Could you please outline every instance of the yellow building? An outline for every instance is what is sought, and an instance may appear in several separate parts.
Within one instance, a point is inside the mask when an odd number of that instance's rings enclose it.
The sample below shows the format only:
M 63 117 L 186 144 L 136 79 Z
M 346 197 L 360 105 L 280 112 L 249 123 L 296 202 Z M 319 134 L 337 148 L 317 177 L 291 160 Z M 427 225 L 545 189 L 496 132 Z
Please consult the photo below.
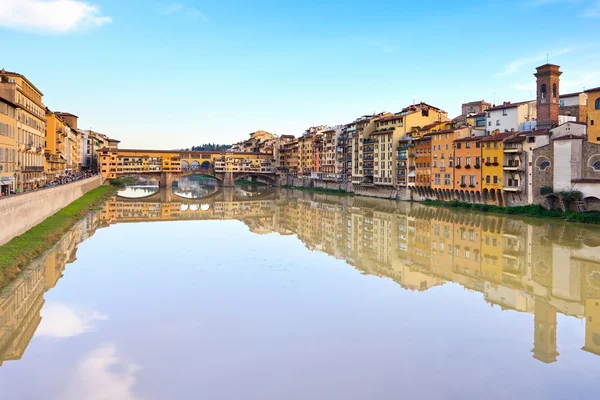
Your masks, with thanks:
M 504 205 L 502 193 L 503 185 L 503 176 L 504 172 L 503 165 L 504 154 L 503 147 L 503 140 L 509 138 L 515 134 L 507 131 L 507 133 L 499 133 L 481 138 L 482 164 L 482 170 L 481 174 L 482 178 L 482 196 L 485 203 L 492 204 Z
M 588 141 L 600 144 L 600 87 L 588 90 L 584 93 L 586 93 L 588 97 L 588 108 L 587 127 L 587 131 Z
M 17 158 L 17 129 L 16 110 L 18 106 L 10 101 L 0 97 L 0 195 L 7 195 L 17 190 L 16 184 Z
M 407 145 L 397 154 L 398 142 L 408 137 L 412 132 L 417 131 L 422 127 L 434 123 L 448 121 L 447 113 L 437 108 L 424 103 L 404 107 L 400 112 L 393 114 L 387 113 L 377 117 L 374 121 L 375 125 L 373 130 L 368 137 L 373 141 L 373 183 L 377 185 L 392 186 L 405 186 L 409 183 L 407 177 L 409 173 L 407 158 L 408 142 L 402 142 Z
M 19 190 L 30 190 L 42 186 L 46 183 L 44 168 L 45 158 L 44 154 L 45 118 L 45 108 L 42 101 L 43 93 L 21 74 L 5 71 L 3 68 L 0 72 L 0 96 L 19 106 L 16 111 L 17 131 L 17 184 Z
M 45 164 L 45 172 L 48 180 L 60 179 L 66 176 L 67 160 L 67 146 L 71 152 L 70 144 L 67 138 L 67 125 L 58 115 L 46 108 L 46 129 L 45 152 L 46 159 Z
M 374 161 L 375 139 L 371 138 L 371 134 L 375 129 L 375 117 L 383 117 L 384 113 L 376 116 L 365 115 L 355 120 L 354 123 L 346 125 L 352 127 L 351 134 L 351 159 L 352 171 L 351 169 L 352 181 L 354 184 L 363 183 L 372 183 L 374 176 Z

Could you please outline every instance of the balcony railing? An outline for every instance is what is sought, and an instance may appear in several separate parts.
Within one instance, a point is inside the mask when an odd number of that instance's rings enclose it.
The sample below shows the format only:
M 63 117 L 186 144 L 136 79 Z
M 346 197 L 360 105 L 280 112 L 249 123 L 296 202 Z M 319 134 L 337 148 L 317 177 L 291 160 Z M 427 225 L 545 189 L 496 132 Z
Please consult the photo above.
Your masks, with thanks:
M 25 166 L 21 168 L 22 173 L 23 172 L 42 172 L 44 171 L 44 167 L 42 166 Z
M 522 187 L 520 184 L 513 182 L 509 181 L 506 185 L 502 186 L 505 191 L 511 191 L 518 192 L 522 191 Z
M 517 170 L 521 168 L 521 164 L 519 160 L 508 160 L 508 162 L 503 167 L 504 169 L 513 170 Z

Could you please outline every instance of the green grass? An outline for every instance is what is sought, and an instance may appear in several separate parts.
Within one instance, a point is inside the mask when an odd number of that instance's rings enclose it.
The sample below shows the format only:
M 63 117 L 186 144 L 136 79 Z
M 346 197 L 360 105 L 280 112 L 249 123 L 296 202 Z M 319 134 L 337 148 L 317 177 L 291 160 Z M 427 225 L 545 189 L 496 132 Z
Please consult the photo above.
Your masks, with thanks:
M 252 181 L 244 179 L 240 179 L 235 181 L 235 184 L 238 185 L 257 186 L 268 186 L 266 183 L 257 181 Z
M 111 178 L 110 183 L 112 186 L 123 187 L 137 183 L 137 179 L 133 177 L 123 177 L 121 178 L 112 179 Z
M 583 212 L 575 212 L 571 211 L 563 212 L 560 210 L 548 210 L 539 205 L 529 205 L 523 206 L 505 207 L 493 205 L 478 204 L 474 204 L 456 201 L 424 200 L 423 204 L 427 205 L 457 208 L 481 212 L 485 212 L 508 215 L 518 215 L 537 218 L 545 218 L 584 223 L 593 224 L 600 224 L 600 212 L 593 211 Z
M 91 209 L 101 204 L 116 192 L 116 188 L 111 186 L 101 186 L 92 190 L 28 231 L 0 247 L 0 287 L 4 286 L 18 275 L 22 268 L 54 246 L 57 241 L 78 221 Z
M 342 190 L 332 189 L 318 188 L 312 187 L 313 188 L 303 187 L 296 187 L 288 185 L 282 185 L 281 188 L 288 189 L 292 189 L 322 194 L 327 194 L 344 196 L 348 196 L 353 195 L 353 193 Z

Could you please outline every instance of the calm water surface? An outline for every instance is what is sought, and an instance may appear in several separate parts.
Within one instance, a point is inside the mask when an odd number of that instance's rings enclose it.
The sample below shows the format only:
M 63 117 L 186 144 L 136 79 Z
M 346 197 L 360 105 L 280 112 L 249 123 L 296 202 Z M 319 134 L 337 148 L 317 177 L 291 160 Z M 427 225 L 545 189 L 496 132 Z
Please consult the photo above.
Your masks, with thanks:
M 222 190 L 191 179 L 166 192 L 152 187 L 127 188 L 101 210 L 90 214 L 60 241 L 55 249 L 33 264 L 0 295 L 0 399 L 130 400 L 175 399 L 600 399 L 600 230 L 591 227 L 540 220 L 525 221 L 366 198 L 328 196 L 253 187 Z

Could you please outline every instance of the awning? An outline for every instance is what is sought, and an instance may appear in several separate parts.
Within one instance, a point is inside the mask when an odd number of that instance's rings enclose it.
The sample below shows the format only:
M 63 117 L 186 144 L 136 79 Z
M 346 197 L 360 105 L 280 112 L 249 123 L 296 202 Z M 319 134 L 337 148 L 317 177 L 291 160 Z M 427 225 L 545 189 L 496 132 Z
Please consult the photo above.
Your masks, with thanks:
M 416 172 L 414 171 L 410 171 L 408 175 L 408 177 L 414 177 L 416 176 Z

